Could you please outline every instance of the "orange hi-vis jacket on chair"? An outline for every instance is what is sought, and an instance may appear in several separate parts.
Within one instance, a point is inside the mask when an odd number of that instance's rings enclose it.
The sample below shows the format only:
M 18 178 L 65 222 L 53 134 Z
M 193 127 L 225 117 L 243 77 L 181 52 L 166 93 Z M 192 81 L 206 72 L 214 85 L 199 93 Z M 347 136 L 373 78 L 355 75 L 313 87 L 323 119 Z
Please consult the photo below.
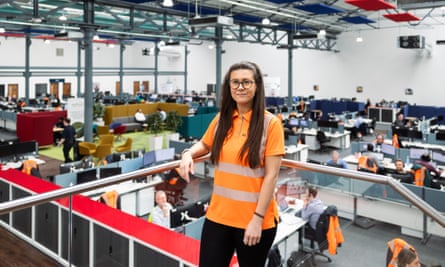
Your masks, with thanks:
M 23 161 L 22 172 L 25 173 L 31 176 L 31 171 L 33 168 L 38 169 L 38 166 L 35 160 L 30 159 Z
M 338 254 L 337 253 L 337 247 L 344 242 L 344 238 L 341 230 L 338 218 L 338 216 L 329 216 L 329 226 L 328 231 L 326 235 L 328 242 L 328 252 L 332 255 Z
M 393 134 L 392 139 L 392 146 L 393 144 L 394 148 L 398 149 L 396 148 L 400 148 L 400 147 L 398 136 L 397 134 Z
M 104 201 L 104 203 L 110 207 L 115 208 L 117 208 L 117 204 L 119 195 L 117 191 L 115 190 L 111 190 L 113 191 L 109 191 L 104 193 L 99 197 Z
M 357 169 L 360 171 L 369 171 L 367 172 L 377 173 L 377 165 L 373 160 L 373 159 L 367 156 L 360 156 L 358 162 Z
M 409 249 L 415 252 L 415 251 L 414 247 L 413 247 L 404 240 L 399 238 L 395 238 L 387 243 L 388 247 L 387 262 L 387 267 L 397 267 L 397 257 L 400 252 L 403 248 Z

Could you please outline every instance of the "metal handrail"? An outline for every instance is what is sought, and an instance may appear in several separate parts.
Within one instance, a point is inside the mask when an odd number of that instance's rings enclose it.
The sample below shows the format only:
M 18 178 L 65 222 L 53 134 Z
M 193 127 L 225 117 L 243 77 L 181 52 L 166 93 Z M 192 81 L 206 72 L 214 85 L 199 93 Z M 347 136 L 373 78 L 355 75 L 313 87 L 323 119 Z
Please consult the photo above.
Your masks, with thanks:
M 77 194 L 110 185 L 166 171 L 179 166 L 180 161 L 178 160 L 138 170 L 104 179 L 94 181 L 31 196 L 26 197 L 14 200 L 8 202 L 0 203 L 0 215 L 30 207 L 72 195 Z M 336 168 L 327 166 L 283 159 L 281 165 L 302 170 L 311 171 L 327 174 L 335 175 L 368 182 L 388 185 L 400 194 L 412 204 L 444 228 L 445 226 L 445 217 L 435 209 L 404 186 L 392 178 L 385 176 L 345 169 Z M 201 162 L 207 160 L 210 156 L 205 156 L 195 159 L 195 162 Z

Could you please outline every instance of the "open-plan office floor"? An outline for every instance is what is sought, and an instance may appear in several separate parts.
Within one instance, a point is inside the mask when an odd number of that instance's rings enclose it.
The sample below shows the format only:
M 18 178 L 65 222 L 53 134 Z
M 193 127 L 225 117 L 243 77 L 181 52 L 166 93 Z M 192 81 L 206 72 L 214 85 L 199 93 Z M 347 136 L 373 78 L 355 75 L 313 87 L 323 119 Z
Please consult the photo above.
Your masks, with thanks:
M 393 238 L 400 237 L 406 240 L 416 248 L 420 255 L 422 262 L 428 266 L 432 264 L 441 264 L 445 267 L 445 239 L 434 236 L 431 237 L 426 244 L 423 244 L 420 239 L 401 235 L 399 226 L 375 221 L 373 227 L 366 229 L 360 227 L 345 219 L 341 219 L 341 226 L 345 239 L 345 243 L 338 250 L 338 254 L 331 257 L 333 260 L 330 264 L 323 258 L 316 257 L 317 266 L 345 267 L 352 266 L 367 266 L 372 267 L 385 265 L 387 246 L 387 242 Z M 57 266 L 54 262 L 50 261 L 44 256 L 34 256 L 31 258 L 24 258 L 22 251 L 35 250 L 26 244 L 18 244 L 14 242 L 15 245 L 9 247 L 15 251 L 7 254 L 0 254 L 0 262 L 9 262 L 13 266 L 23 266 L 24 260 L 29 262 L 29 266 Z M 187 201 L 195 201 L 209 196 L 211 189 L 209 185 L 209 181 L 204 179 L 195 179 L 186 187 L 184 196 Z M 330 158 L 330 154 L 331 150 L 323 152 L 309 152 L 309 158 L 318 161 L 324 162 Z M 0 232 L 0 240 L 10 240 L 9 233 L 2 229 Z M 338 150 L 343 158 L 350 154 L 350 149 Z M 372 140 L 373 136 L 368 136 L 364 139 Z M 334 203 L 324 203 L 327 204 L 336 204 Z

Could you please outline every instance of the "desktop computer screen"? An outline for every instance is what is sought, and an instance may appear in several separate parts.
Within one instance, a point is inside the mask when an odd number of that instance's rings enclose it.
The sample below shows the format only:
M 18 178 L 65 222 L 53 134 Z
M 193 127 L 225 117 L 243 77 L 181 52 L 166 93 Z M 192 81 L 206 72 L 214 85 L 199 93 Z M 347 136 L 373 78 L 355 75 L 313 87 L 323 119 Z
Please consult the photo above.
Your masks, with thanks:
M 445 141 L 445 132 L 441 131 L 440 131 L 436 133 L 436 140 Z
M 143 156 L 143 166 L 147 167 L 148 166 L 152 164 L 156 161 L 155 154 L 155 152 L 153 151 L 148 151 L 150 152 L 146 152 Z
M 173 148 L 166 148 L 168 149 L 163 149 L 155 150 L 155 156 L 156 162 L 160 162 L 173 160 L 174 158 L 175 153 L 175 149 Z
M 143 149 L 136 150 L 132 152 L 132 158 L 143 158 L 143 157 L 145 153 L 145 148 L 141 148 Z
M 132 153 L 133 152 L 122 152 L 120 153 L 113 153 L 113 162 L 124 161 L 122 160 L 127 160 L 131 159 Z
M 445 163 L 445 154 L 442 153 L 437 151 L 433 151 L 432 154 L 432 160 L 436 162 Z
M 95 167 L 94 169 L 84 170 L 86 171 L 81 171 L 76 173 L 77 177 L 77 184 L 85 183 L 88 182 L 92 181 L 97 180 L 97 171 Z
M 428 153 L 428 150 L 426 149 L 414 148 L 410 148 L 409 150 L 410 154 L 410 158 L 413 159 L 420 159 L 420 158 L 423 154 Z
M 395 156 L 396 152 L 395 147 L 391 145 L 383 143 L 381 146 L 381 152 L 387 155 Z
M 121 167 L 103 167 L 99 169 L 99 178 L 101 179 L 106 178 L 112 176 L 118 175 L 122 173 L 122 171 Z
M 329 120 L 319 120 L 317 121 L 318 127 L 332 128 L 334 129 L 338 128 L 338 123 L 337 121 Z
M 299 126 L 299 120 L 295 118 L 291 118 L 288 123 L 290 126 L 297 127 Z
M 302 128 L 309 128 L 309 121 L 307 120 L 300 120 L 299 122 L 299 126 Z
M 186 216 L 189 216 L 188 211 L 189 206 L 181 206 L 170 210 L 170 228 L 175 228 L 183 225 L 190 221 L 186 219 Z

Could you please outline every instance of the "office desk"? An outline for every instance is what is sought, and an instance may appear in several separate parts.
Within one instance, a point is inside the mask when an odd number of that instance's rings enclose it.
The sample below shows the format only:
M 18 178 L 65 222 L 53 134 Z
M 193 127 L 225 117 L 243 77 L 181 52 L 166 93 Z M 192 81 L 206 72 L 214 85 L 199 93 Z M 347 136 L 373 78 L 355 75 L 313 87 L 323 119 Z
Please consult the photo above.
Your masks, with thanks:
M 344 133 L 340 133 L 336 132 L 335 133 L 325 132 L 326 137 L 332 138 L 330 142 L 325 143 L 325 145 L 341 149 L 346 149 L 350 147 L 350 132 L 348 131 L 344 131 Z M 320 145 L 316 137 L 317 131 L 312 129 L 310 130 L 305 130 L 298 133 L 304 134 L 305 138 L 305 144 L 308 145 L 310 150 L 316 150 L 320 149 Z
M 36 163 L 36 164 L 40 165 L 46 163 L 44 160 L 37 158 L 31 157 L 27 157 L 29 158 L 15 162 L 8 162 L 2 165 L 1 169 L 4 171 L 10 169 L 16 169 L 22 166 L 24 160 L 31 159 L 33 159 Z
M 121 210 L 127 213 L 138 216 L 142 216 L 147 214 L 153 209 L 154 203 L 154 187 L 158 184 L 163 182 L 159 176 L 155 176 L 154 178 L 150 180 L 146 183 L 136 183 L 129 181 L 97 189 L 82 193 L 82 195 L 89 197 L 94 200 L 98 200 L 101 194 L 112 190 L 116 190 L 118 192 L 121 199 Z
M 284 264 L 290 256 L 292 251 L 298 251 L 299 247 L 299 231 L 301 228 L 304 232 L 304 226 L 307 222 L 299 217 L 294 216 L 295 212 L 300 211 L 303 207 L 303 201 L 298 199 L 285 197 L 288 202 L 291 198 L 296 203 L 288 206 L 290 207 L 280 214 L 280 218 L 281 220 L 277 227 L 277 232 L 273 244 L 273 246 L 277 245 L 283 260 L 284 260 Z M 285 212 L 290 211 L 292 212 Z
M 293 145 L 285 146 L 285 158 L 298 161 L 306 162 L 308 157 L 308 154 L 309 146 L 305 144 L 300 144 L 296 145 Z

